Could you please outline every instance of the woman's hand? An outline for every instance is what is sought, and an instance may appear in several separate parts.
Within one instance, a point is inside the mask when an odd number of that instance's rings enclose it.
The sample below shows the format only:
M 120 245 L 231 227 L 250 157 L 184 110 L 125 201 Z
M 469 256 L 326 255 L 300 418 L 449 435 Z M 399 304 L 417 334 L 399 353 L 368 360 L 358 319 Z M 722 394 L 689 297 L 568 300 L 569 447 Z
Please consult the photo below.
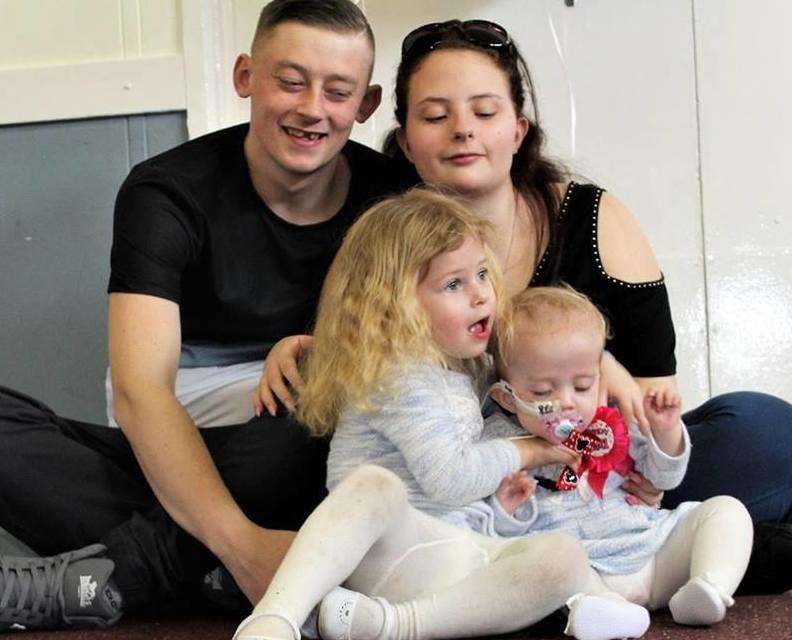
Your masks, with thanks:
M 637 472 L 631 472 L 626 482 L 620 487 L 629 494 L 625 499 L 630 505 L 645 505 L 656 508 L 660 508 L 660 504 L 663 496 L 663 492 L 659 490 L 648 480 L 641 474 Z
M 645 414 L 643 400 L 644 394 L 640 386 L 627 370 L 607 351 L 603 355 L 601 366 L 600 395 L 600 405 L 606 405 L 610 399 L 615 402 L 623 416 L 628 423 L 633 422 L 637 423 L 642 433 L 649 436 L 650 426 Z
M 290 411 L 294 411 L 295 405 L 289 387 L 299 392 L 304 387 L 304 383 L 299 373 L 297 365 L 300 359 L 313 348 L 313 337 L 309 335 L 296 335 L 284 338 L 277 342 L 269 352 L 263 366 L 263 372 L 258 388 L 254 393 L 253 402 L 256 416 L 260 416 L 265 408 L 271 416 L 275 416 L 277 411 L 277 399 Z

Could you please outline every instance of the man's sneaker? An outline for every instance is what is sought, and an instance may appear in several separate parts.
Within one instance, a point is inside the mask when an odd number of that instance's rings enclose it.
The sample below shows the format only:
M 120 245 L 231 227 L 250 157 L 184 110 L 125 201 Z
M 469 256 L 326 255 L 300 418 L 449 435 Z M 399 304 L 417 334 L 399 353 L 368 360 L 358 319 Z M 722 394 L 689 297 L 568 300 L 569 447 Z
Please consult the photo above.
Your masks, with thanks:
M 1 527 L 0 528 L 0 556 L 35 556 L 39 555 L 20 540 Z
M 238 586 L 230 572 L 224 566 L 220 565 L 204 576 L 201 591 L 206 600 L 221 610 L 228 613 L 243 614 L 249 613 L 251 606 L 250 602 Z
M 50 629 L 68 627 L 107 627 L 118 621 L 122 612 L 122 597 L 110 578 L 115 566 L 111 560 L 101 557 L 106 549 L 103 545 L 95 544 L 82 549 L 50 557 L 24 557 L 0 556 L 0 631 L 11 628 L 40 629 Z

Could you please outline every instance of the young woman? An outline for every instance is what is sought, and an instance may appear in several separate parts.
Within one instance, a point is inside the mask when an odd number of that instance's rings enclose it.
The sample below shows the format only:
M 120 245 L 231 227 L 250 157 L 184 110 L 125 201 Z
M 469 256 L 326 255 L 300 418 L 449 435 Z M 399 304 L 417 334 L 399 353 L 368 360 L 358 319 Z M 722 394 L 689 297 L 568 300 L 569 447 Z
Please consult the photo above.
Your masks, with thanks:
M 396 117 L 400 126 L 393 137 L 424 182 L 456 192 L 472 210 L 495 226 L 493 249 L 504 272 L 507 295 L 527 287 L 566 282 L 589 297 L 607 315 L 613 333 L 603 371 L 603 387 L 627 417 L 645 423 L 641 400 L 647 388 L 676 390 L 675 336 L 663 277 L 650 246 L 633 216 L 617 199 L 596 186 L 567 181 L 565 171 L 542 155 L 543 134 L 537 116 L 536 100 L 527 66 L 504 28 L 482 20 L 452 21 L 421 26 L 404 39 L 396 86 Z M 720 494 L 734 495 L 745 504 L 757 526 L 753 561 L 747 576 L 780 589 L 792 587 L 792 577 L 784 568 L 792 561 L 792 430 L 792 406 L 783 400 L 759 393 L 741 392 L 718 396 L 682 416 L 694 445 L 687 476 L 681 486 L 663 497 L 663 505 L 672 508 L 685 500 L 701 500 Z M 307 337 L 291 337 L 271 352 L 259 392 L 264 406 L 274 407 L 273 391 L 282 400 L 291 401 L 283 376 L 298 388 L 301 383 L 291 357 L 310 341 Z M 625 487 L 651 502 L 652 487 L 640 481 Z M 787 536 L 787 544 L 769 544 L 774 535 Z M 615 361 L 626 367 L 629 377 Z

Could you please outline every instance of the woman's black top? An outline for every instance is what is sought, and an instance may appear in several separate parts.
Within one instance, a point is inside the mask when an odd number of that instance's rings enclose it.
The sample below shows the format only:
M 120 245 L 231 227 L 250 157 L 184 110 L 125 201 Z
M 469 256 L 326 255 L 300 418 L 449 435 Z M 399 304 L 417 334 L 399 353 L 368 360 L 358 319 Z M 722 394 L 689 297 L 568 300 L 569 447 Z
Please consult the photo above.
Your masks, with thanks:
M 597 229 L 600 202 L 603 190 L 594 185 L 571 182 L 561 205 L 557 219 L 557 239 L 546 251 L 536 269 L 529 286 L 538 286 L 565 283 L 588 296 L 608 318 L 611 335 L 606 347 L 635 377 L 653 377 L 673 375 L 676 371 L 675 348 L 675 335 L 664 278 L 652 282 L 632 283 L 613 278 L 605 272 L 599 253 Z

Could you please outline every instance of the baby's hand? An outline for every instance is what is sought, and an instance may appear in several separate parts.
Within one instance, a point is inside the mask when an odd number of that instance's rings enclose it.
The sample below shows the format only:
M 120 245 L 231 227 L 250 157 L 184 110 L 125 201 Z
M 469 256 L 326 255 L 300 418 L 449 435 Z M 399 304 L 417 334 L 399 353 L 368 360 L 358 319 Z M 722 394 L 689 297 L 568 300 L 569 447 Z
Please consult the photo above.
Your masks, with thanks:
M 520 470 L 507 476 L 503 479 L 495 493 L 497 499 L 506 513 L 513 515 L 516 509 L 533 495 L 536 487 L 536 481 L 524 470 Z
M 654 433 L 668 432 L 679 428 L 681 409 L 681 402 L 679 394 L 676 390 L 668 388 L 661 389 L 649 389 L 644 397 L 644 410 Z

